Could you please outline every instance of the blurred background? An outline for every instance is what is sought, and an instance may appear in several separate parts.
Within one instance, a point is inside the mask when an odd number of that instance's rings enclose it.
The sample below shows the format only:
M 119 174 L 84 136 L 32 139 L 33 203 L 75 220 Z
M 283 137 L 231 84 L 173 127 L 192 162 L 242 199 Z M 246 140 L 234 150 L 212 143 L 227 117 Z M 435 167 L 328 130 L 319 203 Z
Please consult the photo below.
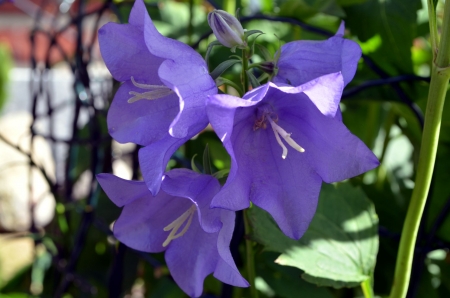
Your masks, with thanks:
M 110 227 L 121 211 L 113 205 L 97 185 L 94 174 L 106 172 L 128 179 L 140 179 L 137 156 L 138 148 L 132 144 L 118 144 L 109 137 L 106 125 L 107 109 L 120 82 L 114 82 L 100 57 L 96 31 L 107 22 L 127 22 L 133 1 L 111 0 L 0 0 L 0 297 L 185 297 L 170 277 L 162 255 L 137 252 L 114 240 Z M 149 13 L 162 34 L 189 44 L 204 55 L 208 44 L 214 40 L 206 20 L 207 13 L 216 8 L 232 12 L 240 8 L 241 21 L 246 29 L 257 29 L 266 33 L 257 39 L 273 54 L 285 42 L 302 39 L 323 40 L 333 35 L 342 20 L 346 21 L 346 37 L 360 43 L 363 53 L 355 78 L 345 89 L 341 107 L 345 125 L 375 152 L 381 162 L 380 168 L 350 180 L 353 185 L 360 186 L 375 206 L 380 222 L 379 229 L 380 245 L 375 272 L 375 293 L 388 294 L 391 285 L 400 232 L 414 183 L 415 167 L 419 149 L 432 60 L 426 0 L 399 0 L 391 1 L 369 0 L 212 0 L 146 1 Z M 450 187 L 450 109 L 448 103 L 444 111 L 441 136 L 432 186 L 421 227 L 417 245 L 409 297 L 450 297 Z M 265 251 L 261 245 L 256 257 L 257 287 L 262 297 L 357 297 L 362 295 L 358 288 L 318 287 L 303 280 L 301 270 L 275 264 L 276 253 Z M 207 130 L 178 150 L 167 167 L 190 167 L 194 155 L 202 156 L 205 146 L 209 145 L 213 165 L 217 171 L 230 166 L 229 157 L 212 130 Z M 204 297 L 248 297 L 248 290 L 230 288 L 209 276 L 205 282 Z M 231 248 L 238 267 L 242 269 L 244 252 L 242 219 L 239 215 Z M 210 60 L 210 71 L 231 54 L 228 48 L 215 47 Z M 240 69 L 237 65 L 224 76 L 238 82 Z M 435 1 L 439 26 L 442 18 L 443 1 Z M 255 62 L 262 57 L 255 55 Z

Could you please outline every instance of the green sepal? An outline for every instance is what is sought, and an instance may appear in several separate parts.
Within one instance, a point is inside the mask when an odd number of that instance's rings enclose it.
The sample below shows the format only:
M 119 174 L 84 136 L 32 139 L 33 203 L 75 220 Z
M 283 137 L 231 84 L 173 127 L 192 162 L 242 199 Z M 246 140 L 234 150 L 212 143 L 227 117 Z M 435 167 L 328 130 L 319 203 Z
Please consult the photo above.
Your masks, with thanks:
M 198 168 L 195 163 L 195 158 L 197 155 L 198 154 L 194 154 L 191 160 L 191 167 L 193 171 L 198 173 L 202 173 Z
M 267 73 L 263 73 L 260 77 L 257 78 L 258 82 L 261 84 L 264 80 L 269 78 L 271 76 Z
M 242 88 L 232 81 L 228 79 L 221 77 L 217 77 L 219 78 L 215 79 L 216 85 L 218 87 L 225 85 L 233 87 L 238 92 L 241 97 L 243 94 Z
M 214 79 L 218 78 L 219 76 L 229 68 L 235 64 L 242 61 L 235 59 L 229 59 L 231 60 L 227 60 L 219 64 L 210 74 L 210 76 Z
M 272 56 L 268 50 L 263 46 L 259 44 L 256 44 L 256 45 L 261 53 L 265 61 L 271 61 L 273 60 Z
M 259 87 L 261 85 L 257 78 L 255 77 L 251 71 L 247 70 L 246 73 L 253 88 Z
M 265 33 L 259 30 L 247 30 L 249 31 L 245 31 L 244 36 L 245 34 L 245 39 L 246 39 L 250 36 L 256 34 L 263 34 Z
M 218 179 L 221 179 L 227 176 L 230 171 L 230 169 L 224 169 L 222 170 L 221 170 L 212 174 L 212 176 Z
M 212 174 L 211 161 L 210 155 L 209 146 L 210 145 L 206 144 L 203 154 L 203 166 L 205 174 L 210 175 Z
M 252 56 L 254 54 L 255 50 L 255 44 L 258 37 L 264 34 L 265 33 L 261 33 L 257 35 L 253 40 L 251 46 L 250 45 L 251 51 L 250 56 Z
M 212 42 L 208 45 L 207 50 L 205 56 L 205 60 L 208 66 L 209 69 L 209 58 L 211 51 L 214 46 L 222 46 L 222 44 L 218 41 L 216 40 Z

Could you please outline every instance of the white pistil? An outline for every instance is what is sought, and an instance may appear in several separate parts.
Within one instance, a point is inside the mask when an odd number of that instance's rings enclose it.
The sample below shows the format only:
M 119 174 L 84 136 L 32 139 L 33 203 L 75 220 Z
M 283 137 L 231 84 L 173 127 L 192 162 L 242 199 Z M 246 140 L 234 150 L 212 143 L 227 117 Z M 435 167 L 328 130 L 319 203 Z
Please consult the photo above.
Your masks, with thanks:
M 282 128 L 278 125 L 269 117 L 267 117 L 268 120 L 273 130 L 277 141 L 280 146 L 283 148 L 282 157 L 284 160 L 287 156 L 288 151 L 286 147 L 281 140 L 280 135 L 286 141 L 288 145 L 289 145 L 296 150 L 300 152 L 305 152 L 305 149 L 299 145 L 290 137 L 292 133 L 288 133 Z
M 129 94 L 134 96 L 127 101 L 128 103 L 132 103 L 142 99 L 152 100 L 161 98 L 171 94 L 173 91 L 169 88 L 163 85 L 153 85 L 138 83 L 134 80 L 134 77 L 131 77 L 131 80 L 134 86 L 135 86 L 142 89 L 151 90 L 146 92 L 141 93 L 133 91 L 130 91 Z
M 164 227 L 163 231 L 171 231 L 169 235 L 163 244 L 163 247 L 165 247 L 173 240 L 178 238 L 182 236 L 186 233 L 188 229 L 191 224 L 193 216 L 196 210 L 197 210 L 196 205 L 192 205 L 189 209 L 171 223 L 165 227 Z M 186 223 L 184 227 L 180 233 L 176 234 L 180 228 L 186 221 Z

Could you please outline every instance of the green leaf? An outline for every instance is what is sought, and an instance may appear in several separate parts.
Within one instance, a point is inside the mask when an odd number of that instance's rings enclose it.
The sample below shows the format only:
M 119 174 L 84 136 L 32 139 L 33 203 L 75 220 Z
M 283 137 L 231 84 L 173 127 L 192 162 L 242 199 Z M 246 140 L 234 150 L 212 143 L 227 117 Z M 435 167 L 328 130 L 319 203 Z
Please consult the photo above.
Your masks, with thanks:
M 207 50 L 205 56 L 205 60 L 208 65 L 209 68 L 209 58 L 213 47 L 216 46 L 221 46 L 221 43 L 218 41 L 216 40 L 212 42 L 208 45 Z
M 344 7 L 347 15 L 346 25 L 354 35 L 357 35 L 360 41 L 364 42 L 376 35 L 379 34 L 382 40 L 381 46 L 371 56 L 376 62 L 392 75 L 403 73 L 412 73 L 411 49 L 413 45 L 413 41 L 416 36 L 417 26 L 417 12 L 421 6 L 421 0 L 399 0 L 391 1 L 369 0 L 362 4 Z
M 339 17 L 346 17 L 345 13 L 342 9 L 336 2 L 336 0 L 288 0 L 282 2 L 280 9 L 279 15 L 284 16 L 293 17 L 299 19 L 306 19 L 314 16 L 319 13 L 327 14 Z
M 206 144 L 203 155 L 203 166 L 205 174 L 210 175 L 212 174 L 211 161 L 210 153 L 209 148 L 209 146 L 210 145 Z
M 297 241 L 287 237 L 281 232 L 272 219 L 264 210 L 255 207 L 250 209 L 250 219 L 253 230 L 252 239 L 264 245 L 266 250 L 276 251 L 281 253 L 276 262 L 281 265 L 296 267 L 305 271 L 304 278 L 308 281 L 324 286 L 340 287 L 347 286 L 354 286 L 367 279 L 373 274 L 378 248 L 378 235 L 377 231 L 378 219 L 373 206 L 361 189 L 353 187 L 348 183 L 343 183 L 336 187 L 328 184 L 323 185 L 316 213 L 309 228 L 301 239 Z
M 260 82 L 258 80 L 253 74 L 251 71 L 252 70 L 247 70 L 246 73 L 253 88 L 259 87 L 260 86 Z
M 330 298 L 334 297 L 328 288 L 318 287 L 305 281 L 301 277 L 302 271 L 293 267 L 284 266 L 274 263 L 274 261 L 277 257 L 278 253 L 268 252 L 263 252 L 265 253 L 258 254 L 255 261 L 256 265 L 256 272 L 258 273 L 258 277 L 262 278 L 267 284 L 269 289 L 275 293 L 275 297 L 296 298 L 301 297 L 326 298 Z M 302 296 L 298 296 L 300 292 Z
M 273 60 L 272 56 L 268 50 L 263 46 L 259 44 L 256 44 L 256 46 L 259 50 L 265 61 L 271 61 Z
M 262 31 L 258 30 L 246 30 L 244 34 L 246 39 L 250 36 L 256 34 L 265 34 Z
M 227 60 L 219 64 L 210 74 L 210 76 L 214 79 L 216 79 L 224 72 L 229 68 L 235 64 L 241 62 L 240 60 L 234 59 L 229 59 L 231 60 Z
M 219 78 L 215 79 L 216 85 L 219 87 L 223 85 L 227 85 L 233 87 L 242 97 L 243 93 L 242 88 L 237 85 L 237 84 L 230 80 L 222 77 L 217 77 Z

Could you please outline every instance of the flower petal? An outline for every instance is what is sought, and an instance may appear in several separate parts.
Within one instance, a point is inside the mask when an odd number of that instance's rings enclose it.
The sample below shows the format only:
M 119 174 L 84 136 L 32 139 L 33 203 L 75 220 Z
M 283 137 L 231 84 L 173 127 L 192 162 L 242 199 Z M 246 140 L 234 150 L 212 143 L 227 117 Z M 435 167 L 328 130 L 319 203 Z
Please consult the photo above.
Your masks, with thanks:
M 298 142 L 307 151 L 303 154 L 308 157 L 308 162 L 322 178 L 324 182 L 330 183 L 345 180 L 373 169 L 379 165 L 378 159 L 366 145 L 349 131 L 341 121 L 322 115 L 316 108 L 312 102 L 307 100 L 295 100 L 281 99 L 280 102 L 278 117 L 284 122 L 280 122 L 284 129 L 292 134 L 292 138 L 297 138 Z
M 166 248 L 162 245 L 169 235 L 169 231 L 163 231 L 165 227 L 174 221 L 182 214 L 192 206 L 191 200 L 184 200 L 169 195 L 163 192 L 159 192 L 157 196 L 153 197 L 149 191 L 147 195 L 125 206 L 119 218 L 114 225 L 114 234 L 116 238 L 128 246 L 141 251 L 150 252 L 163 252 Z M 193 223 L 198 221 L 192 221 Z
M 143 196 L 148 194 L 148 189 L 144 183 L 140 181 L 133 181 L 125 180 L 111 174 L 103 173 L 96 175 L 97 180 L 106 194 L 118 207 L 122 207 Z
M 114 139 L 121 143 L 133 142 L 144 146 L 161 139 L 168 134 L 169 125 L 178 112 L 178 102 L 176 94 L 172 94 L 162 98 L 152 100 L 142 99 L 132 103 L 126 102 L 131 98 L 130 91 L 139 92 L 145 91 L 134 86 L 130 81 L 126 81 L 118 90 L 111 105 L 107 116 L 107 120 L 109 132 Z
M 159 75 L 164 84 L 176 92 L 179 98 L 180 113 L 173 120 L 170 126 L 170 134 L 175 137 L 179 138 L 186 137 L 189 133 L 193 135 L 199 132 L 207 126 L 208 122 L 206 114 L 206 100 L 209 95 L 213 95 L 217 93 L 217 88 L 214 82 L 210 76 L 203 61 L 199 62 L 190 55 L 184 59 L 182 63 L 170 60 L 166 60 L 159 69 Z
M 229 248 L 233 233 L 234 229 L 235 217 L 235 212 L 225 210 L 221 210 L 221 219 L 223 223 L 223 226 L 219 233 L 218 238 L 217 247 L 220 257 L 216 268 L 214 272 L 214 277 L 215 277 L 223 282 L 234 286 L 243 287 L 248 287 L 249 283 L 242 277 L 237 268 L 230 252 Z
M 145 83 L 158 84 L 162 84 L 158 76 L 158 68 L 164 60 L 153 55 L 149 52 L 144 41 L 143 29 L 129 24 L 124 24 L 108 23 L 99 29 L 98 35 L 101 54 L 107 67 L 115 79 L 122 82 L 129 80 L 132 76 L 138 81 Z
M 339 106 L 344 86 L 343 78 L 341 73 L 339 72 L 325 75 L 303 84 L 296 87 L 287 86 L 278 86 L 270 82 L 270 86 L 286 93 L 297 94 L 304 92 L 309 98 L 322 113 L 327 116 L 341 118 Z
M 346 85 L 351 81 L 355 74 L 358 62 L 361 56 L 361 49 L 358 44 L 350 40 L 342 38 L 343 29 L 342 24 L 336 35 L 325 41 L 296 41 L 287 43 L 281 47 L 281 54 L 277 64 L 278 72 L 274 79 L 274 83 L 287 83 L 294 86 L 297 86 L 323 75 L 341 71 L 344 78 L 344 84 Z
M 139 152 L 139 162 L 144 180 L 146 183 L 148 188 L 153 195 L 156 195 L 159 191 L 161 186 L 162 178 L 166 168 L 167 164 L 171 157 L 180 146 L 190 139 L 191 136 L 184 138 L 177 138 L 171 137 L 168 133 L 164 138 L 147 146 L 140 149 Z
M 209 233 L 218 232 L 222 226 L 220 219 L 220 210 L 216 209 L 210 209 L 211 198 L 220 190 L 220 183 L 214 178 L 212 176 L 200 174 L 190 170 L 184 169 L 173 169 L 165 174 L 162 186 L 163 191 L 173 196 L 188 198 L 196 204 L 198 209 L 199 220 L 204 231 Z
M 173 278 L 183 291 L 192 297 L 199 297 L 203 291 L 203 284 L 204 280 L 209 274 L 213 273 L 219 259 L 219 255 L 217 249 L 217 237 L 218 233 L 205 233 L 197 220 L 193 220 L 187 232 L 181 237 L 172 241 L 167 248 L 165 255 L 165 260 Z

